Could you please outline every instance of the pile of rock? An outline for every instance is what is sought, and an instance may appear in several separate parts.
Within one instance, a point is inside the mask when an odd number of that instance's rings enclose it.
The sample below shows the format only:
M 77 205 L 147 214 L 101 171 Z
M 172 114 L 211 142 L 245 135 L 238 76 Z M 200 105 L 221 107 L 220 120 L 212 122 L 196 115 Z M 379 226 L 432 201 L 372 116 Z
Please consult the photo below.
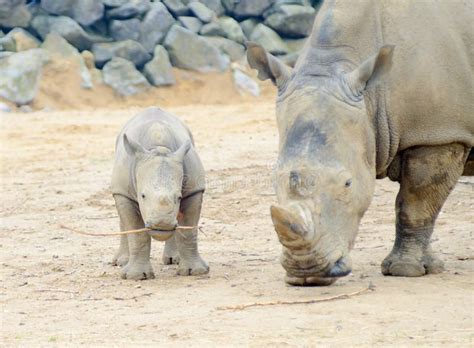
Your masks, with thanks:
M 231 62 L 243 60 L 245 50 L 244 43 L 248 40 L 259 43 L 270 52 L 281 57 L 290 64 L 294 62 L 310 31 L 319 1 L 302 0 L 72 0 L 0 0 L 0 96 L 21 105 L 29 102 L 33 99 L 42 66 L 55 56 L 74 60 L 77 65 L 83 88 L 92 88 L 96 81 L 104 82 L 124 96 L 140 93 L 150 87 L 175 84 L 172 67 L 187 69 L 203 72 L 228 70 Z

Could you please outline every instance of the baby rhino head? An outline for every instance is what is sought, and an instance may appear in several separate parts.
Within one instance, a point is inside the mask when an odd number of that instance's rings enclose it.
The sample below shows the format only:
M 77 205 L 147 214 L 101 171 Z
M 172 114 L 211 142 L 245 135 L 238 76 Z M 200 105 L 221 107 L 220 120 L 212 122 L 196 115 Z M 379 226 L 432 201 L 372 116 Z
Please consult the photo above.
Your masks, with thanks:
M 177 217 L 179 210 L 181 198 L 183 182 L 183 161 L 186 154 L 189 150 L 191 146 L 190 142 L 187 142 L 173 152 L 167 148 L 161 146 L 148 150 L 138 143 L 130 139 L 124 134 L 123 139 L 126 152 L 135 159 L 135 175 L 137 196 L 140 212 L 146 227 L 157 230 L 174 230 L 178 224 Z

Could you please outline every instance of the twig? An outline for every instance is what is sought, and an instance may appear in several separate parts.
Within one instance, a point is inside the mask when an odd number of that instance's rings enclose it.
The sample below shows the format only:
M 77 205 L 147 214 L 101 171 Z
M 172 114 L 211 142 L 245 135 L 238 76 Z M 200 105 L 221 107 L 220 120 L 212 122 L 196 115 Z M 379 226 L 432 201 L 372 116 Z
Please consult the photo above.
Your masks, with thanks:
M 117 218 L 118 216 L 119 215 L 115 215 L 111 216 L 97 217 L 85 217 L 85 219 L 92 220 L 99 220 L 106 219 Z
M 74 294 L 78 294 L 78 292 L 68 290 L 60 289 L 36 289 L 35 292 L 58 292 Z
M 147 228 L 143 228 L 134 230 L 122 231 L 118 232 L 98 233 L 93 233 L 82 231 L 63 225 L 58 225 L 62 229 L 66 229 L 79 234 L 93 236 L 110 236 L 130 234 L 148 232 L 165 232 L 167 233 L 176 231 L 179 232 L 186 232 L 194 230 L 194 226 L 179 226 L 173 231 L 160 231 Z
M 114 300 L 136 300 L 138 298 L 143 297 L 147 297 L 153 295 L 153 293 L 147 293 L 143 294 L 127 298 L 118 297 L 114 297 Z
M 374 249 L 384 247 L 384 245 L 376 245 L 378 246 L 366 247 L 361 247 L 353 248 L 356 250 L 361 250 Z
M 347 294 L 342 294 L 330 297 L 318 299 L 308 300 L 286 301 L 259 302 L 239 305 L 233 306 L 225 306 L 217 307 L 217 310 L 242 310 L 251 307 L 259 307 L 279 305 L 309 304 L 311 304 L 330 301 L 342 299 L 346 299 L 353 296 L 359 295 L 368 291 L 372 291 L 376 288 L 371 282 L 366 288 Z

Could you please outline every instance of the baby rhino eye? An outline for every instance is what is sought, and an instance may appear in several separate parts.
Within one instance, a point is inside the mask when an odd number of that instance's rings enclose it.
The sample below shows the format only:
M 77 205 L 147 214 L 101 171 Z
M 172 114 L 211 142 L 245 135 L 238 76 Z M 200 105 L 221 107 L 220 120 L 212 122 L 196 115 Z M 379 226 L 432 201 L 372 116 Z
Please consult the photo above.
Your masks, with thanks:
M 352 183 L 352 179 L 348 179 L 345 183 L 345 187 L 351 187 Z
M 141 196 L 144 200 L 146 197 L 144 193 L 142 193 Z

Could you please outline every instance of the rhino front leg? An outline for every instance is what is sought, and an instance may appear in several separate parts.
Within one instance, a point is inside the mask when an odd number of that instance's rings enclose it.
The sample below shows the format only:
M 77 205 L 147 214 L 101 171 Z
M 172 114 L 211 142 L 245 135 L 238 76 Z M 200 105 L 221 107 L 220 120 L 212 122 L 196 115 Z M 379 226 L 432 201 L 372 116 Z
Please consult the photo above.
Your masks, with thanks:
M 199 193 L 185 199 L 181 203 L 181 216 L 179 219 L 179 224 L 186 226 L 196 226 L 192 232 L 178 232 L 175 236 L 180 259 L 177 273 L 184 276 L 193 275 L 205 274 L 209 272 L 209 266 L 200 256 L 198 251 L 197 232 L 198 234 L 197 226 L 199 221 L 203 196 L 203 193 Z
M 122 196 L 118 195 L 114 195 L 115 205 L 119 216 L 120 222 L 120 230 L 123 231 L 127 230 L 127 225 L 129 225 L 129 216 L 130 216 L 128 203 L 126 198 Z M 129 250 L 127 236 L 123 234 L 120 238 L 120 243 L 119 248 L 112 260 L 112 265 L 124 267 L 128 263 L 129 257 Z
M 382 273 L 386 275 L 416 277 L 429 273 L 438 273 L 444 270 L 443 262 L 433 255 L 430 246 L 430 239 L 436 219 L 445 201 L 462 173 L 468 151 L 462 144 L 449 144 L 449 145 L 415 148 L 406 150 L 403 154 L 399 177 L 400 189 L 396 201 L 396 236 L 395 243 L 391 252 L 382 263 Z
M 154 278 L 154 273 L 150 261 L 151 237 L 146 233 L 141 233 L 137 234 L 129 234 L 126 241 L 121 240 L 121 245 L 128 245 L 128 263 L 122 268 L 121 273 L 122 278 L 127 279 L 134 279 L 138 280 L 145 279 L 150 279 Z M 127 230 L 143 228 L 144 224 L 139 211 L 137 203 L 121 195 L 115 195 L 114 197 L 117 209 L 120 219 L 121 230 Z
M 165 245 L 163 253 L 162 260 L 165 265 L 176 264 L 180 263 L 179 262 L 179 255 L 177 246 L 175 236 L 173 236 L 165 242 Z

